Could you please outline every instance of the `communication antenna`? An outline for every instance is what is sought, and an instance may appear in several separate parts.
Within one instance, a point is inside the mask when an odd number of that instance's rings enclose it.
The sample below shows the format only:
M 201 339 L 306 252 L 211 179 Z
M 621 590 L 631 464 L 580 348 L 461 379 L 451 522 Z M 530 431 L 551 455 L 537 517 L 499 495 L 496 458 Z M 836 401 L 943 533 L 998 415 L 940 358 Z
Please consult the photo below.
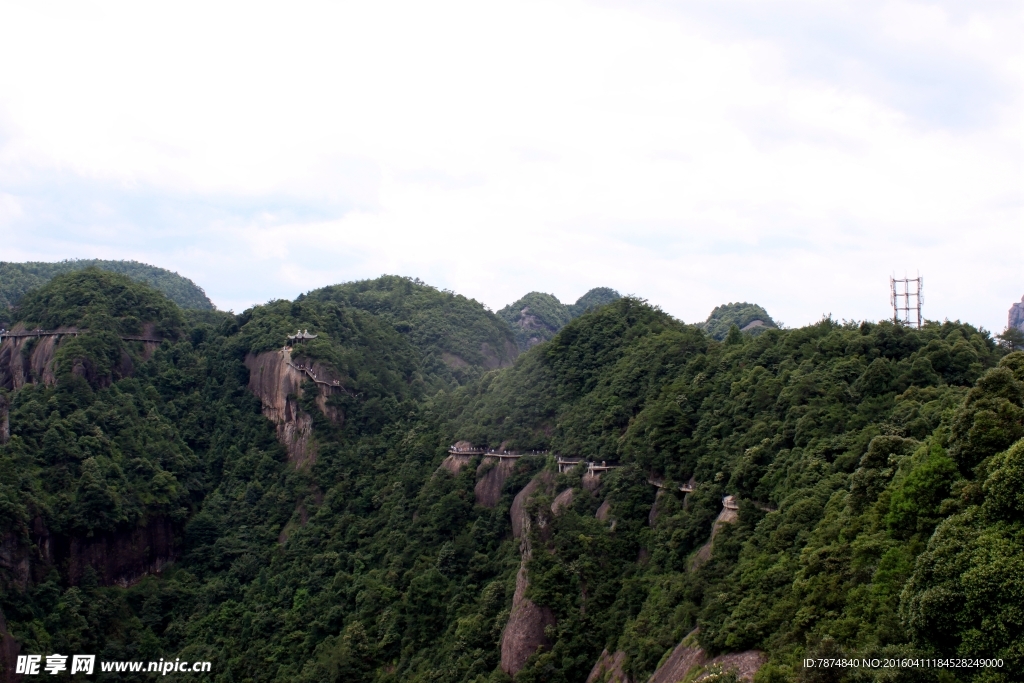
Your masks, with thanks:
M 922 312 L 923 298 L 923 278 L 919 274 L 917 278 L 910 278 L 896 279 L 890 276 L 891 302 L 894 312 L 894 322 L 909 326 L 913 325 L 919 330 L 923 322 Z

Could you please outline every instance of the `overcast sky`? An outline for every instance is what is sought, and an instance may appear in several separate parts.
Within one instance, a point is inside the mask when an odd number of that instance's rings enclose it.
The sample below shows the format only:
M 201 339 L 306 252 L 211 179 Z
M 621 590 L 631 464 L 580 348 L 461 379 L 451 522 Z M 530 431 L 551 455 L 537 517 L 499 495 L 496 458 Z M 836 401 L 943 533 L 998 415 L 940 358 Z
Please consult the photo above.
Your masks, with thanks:
M 1024 294 L 1024 4 L 1019 2 L 653 1 L 214 3 L 0 2 L 0 260 L 135 259 L 175 270 L 201 284 L 219 308 L 238 310 L 322 286 L 389 273 L 414 276 L 499 308 L 534 289 L 570 302 L 595 285 L 641 296 L 688 322 L 703 320 L 716 304 L 755 301 L 790 327 L 812 322 L 824 315 L 856 320 L 890 318 L 888 277 L 924 275 L 926 318 L 965 320 L 998 332 L 1005 328 L 1007 309 Z

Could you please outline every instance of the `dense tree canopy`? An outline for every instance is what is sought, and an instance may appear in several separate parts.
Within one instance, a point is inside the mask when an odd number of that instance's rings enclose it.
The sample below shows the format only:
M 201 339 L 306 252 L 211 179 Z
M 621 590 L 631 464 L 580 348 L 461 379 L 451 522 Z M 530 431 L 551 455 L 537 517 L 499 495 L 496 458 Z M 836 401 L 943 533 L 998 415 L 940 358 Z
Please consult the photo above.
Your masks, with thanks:
M 621 298 L 572 318 L 557 334 L 500 369 L 511 330 L 476 302 L 401 277 L 341 285 L 235 314 L 179 311 L 162 296 L 119 276 L 92 271 L 59 278 L 25 298 L 18 315 L 33 323 L 89 327 L 72 352 L 84 358 L 92 337 L 111 334 L 132 358 L 132 372 L 89 382 L 73 372 L 5 394 L 10 404 L 11 441 L 0 447 L 0 530 L 10 547 L 25 547 L 41 524 L 55 540 L 127 533 L 160 518 L 175 528 L 176 563 L 126 588 L 105 584 L 90 567 L 73 576 L 66 567 L 36 563 L 28 581 L 0 563 L 0 607 L 24 652 L 95 652 L 108 659 L 209 658 L 215 680 L 509 681 L 498 665 L 521 557 L 509 520 L 513 497 L 542 470 L 549 485 L 530 500 L 529 598 L 553 612 L 548 648 L 531 656 L 518 681 L 584 681 L 602 650 L 620 651 L 632 680 L 643 681 L 689 632 L 709 654 L 760 648 L 769 655 L 758 681 L 807 679 L 799 661 L 814 654 L 1002 657 L 1003 670 L 916 671 L 917 680 L 1010 681 L 1024 666 L 1024 621 L 1021 616 L 1024 498 L 1024 353 L 1008 353 L 983 332 L 960 322 L 929 323 L 919 331 L 891 323 L 840 324 L 828 318 L 805 328 L 718 339 L 635 298 Z M 331 398 L 347 419 L 333 423 L 317 408 L 312 381 L 298 403 L 312 419 L 319 455 L 308 467 L 295 467 L 248 387 L 246 356 L 279 348 L 297 328 L 319 334 L 301 352 L 334 371 L 351 391 Z M 487 446 L 579 456 L 620 465 L 593 486 L 579 469 L 559 474 L 551 458 L 522 458 L 513 468 L 493 509 L 475 503 L 478 460 L 454 473 L 438 467 L 459 438 Z M 165 339 L 149 356 L 118 336 L 145 323 L 158 326 Z M 829 680 L 885 679 L 891 672 L 836 669 Z M 735 522 L 716 524 L 726 494 L 739 501 Z M 568 488 L 573 499 L 555 514 L 551 497 Z M 693 482 L 688 494 L 672 485 Z
M 507 322 L 514 330 L 519 347 L 524 350 L 551 338 L 572 319 L 588 311 L 610 303 L 621 297 L 618 292 L 605 286 L 589 290 L 573 304 L 563 304 L 554 295 L 538 292 L 531 292 L 500 310 L 497 315 Z
M 0 322 L 9 320 L 7 311 L 15 306 L 28 291 L 39 287 L 58 275 L 90 268 L 126 275 L 135 281 L 145 283 L 158 290 L 184 309 L 213 310 L 214 306 L 202 289 L 192 281 L 171 271 L 134 261 L 114 261 L 94 259 L 80 259 L 52 263 L 44 262 L 0 262 Z
M 721 305 L 715 308 L 701 327 L 713 338 L 720 341 L 725 340 L 733 327 L 754 335 L 760 334 L 765 330 L 778 327 L 764 308 L 756 304 L 741 302 Z

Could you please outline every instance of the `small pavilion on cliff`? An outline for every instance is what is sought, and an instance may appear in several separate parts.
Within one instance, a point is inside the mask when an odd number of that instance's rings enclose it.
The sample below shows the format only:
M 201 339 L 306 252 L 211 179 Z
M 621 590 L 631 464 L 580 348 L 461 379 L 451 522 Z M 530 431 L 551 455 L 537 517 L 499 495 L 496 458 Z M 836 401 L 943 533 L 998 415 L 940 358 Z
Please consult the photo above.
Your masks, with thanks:
M 308 333 L 308 330 L 304 330 L 300 331 L 297 331 L 295 335 L 291 335 L 287 337 L 288 344 L 293 344 L 304 341 L 317 338 L 318 335 Z

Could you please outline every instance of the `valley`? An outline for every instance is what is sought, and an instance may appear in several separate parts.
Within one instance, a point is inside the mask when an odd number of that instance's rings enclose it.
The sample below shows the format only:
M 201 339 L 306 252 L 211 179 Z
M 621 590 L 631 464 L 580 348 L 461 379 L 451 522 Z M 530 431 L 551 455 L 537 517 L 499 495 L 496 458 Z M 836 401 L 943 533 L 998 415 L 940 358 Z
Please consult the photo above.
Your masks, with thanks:
M 703 322 L 688 324 L 641 300 L 598 287 L 570 307 L 536 291 L 495 314 L 471 299 L 396 275 L 336 285 L 235 313 L 182 307 L 143 281 L 93 267 L 63 272 L 18 294 L 0 352 L 0 679 L 16 680 L 10 665 L 16 653 L 93 652 L 109 659 L 185 658 L 213 662 L 211 678 L 224 681 L 340 681 L 607 682 L 887 680 L 890 672 L 861 669 L 807 670 L 805 657 L 1002 657 L 1004 670 L 914 671 L 915 681 L 1011 681 L 1024 666 L 1024 502 L 1024 354 L 999 346 L 989 333 L 962 322 L 929 322 L 919 330 L 892 323 L 821 321 L 788 330 L 753 303 L 724 304 Z

